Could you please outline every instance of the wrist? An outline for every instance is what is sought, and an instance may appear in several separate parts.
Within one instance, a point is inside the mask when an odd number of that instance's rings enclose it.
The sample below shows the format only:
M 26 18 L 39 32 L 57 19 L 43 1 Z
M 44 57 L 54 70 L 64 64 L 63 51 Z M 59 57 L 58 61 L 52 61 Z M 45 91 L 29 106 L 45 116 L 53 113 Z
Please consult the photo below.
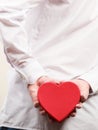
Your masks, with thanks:
M 91 87 L 89 83 L 83 79 L 73 79 L 72 81 L 78 85 L 81 85 L 87 87 L 89 91 L 89 94 L 93 92 Z

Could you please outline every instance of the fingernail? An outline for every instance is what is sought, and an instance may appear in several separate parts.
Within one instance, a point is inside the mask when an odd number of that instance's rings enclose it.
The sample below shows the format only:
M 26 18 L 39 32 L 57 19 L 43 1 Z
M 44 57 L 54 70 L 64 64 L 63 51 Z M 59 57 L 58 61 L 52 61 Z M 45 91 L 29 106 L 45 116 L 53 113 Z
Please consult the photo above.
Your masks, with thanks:
M 34 106 L 37 108 L 39 107 L 39 103 L 37 102 L 33 104 L 35 105 Z
M 44 111 L 40 111 L 41 116 L 42 115 L 45 115 L 46 112 L 43 110 Z

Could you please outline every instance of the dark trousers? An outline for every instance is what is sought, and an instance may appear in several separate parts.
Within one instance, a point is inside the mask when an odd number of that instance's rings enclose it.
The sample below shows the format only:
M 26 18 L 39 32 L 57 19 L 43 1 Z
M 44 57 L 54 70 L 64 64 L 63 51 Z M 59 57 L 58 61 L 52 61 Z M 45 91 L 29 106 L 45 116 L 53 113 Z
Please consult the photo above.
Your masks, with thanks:
M 0 127 L 0 130 L 22 130 L 20 129 L 12 128 L 4 127 Z

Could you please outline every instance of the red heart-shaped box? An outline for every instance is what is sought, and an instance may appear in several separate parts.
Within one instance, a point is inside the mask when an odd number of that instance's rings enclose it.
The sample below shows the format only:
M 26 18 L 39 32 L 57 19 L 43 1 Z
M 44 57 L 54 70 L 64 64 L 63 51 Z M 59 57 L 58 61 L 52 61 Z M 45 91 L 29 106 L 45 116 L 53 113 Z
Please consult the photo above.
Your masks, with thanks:
M 38 91 L 38 99 L 41 105 L 48 113 L 49 114 L 55 119 L 59 122 L 66 118 L 74 109 L 77 103 L 79 102 L 80 98 L 80 92 L 77 85 L 71 82 L 64 82 L 58 85 L 56 83 L 48 82 L 40 86 L 39 90 Z

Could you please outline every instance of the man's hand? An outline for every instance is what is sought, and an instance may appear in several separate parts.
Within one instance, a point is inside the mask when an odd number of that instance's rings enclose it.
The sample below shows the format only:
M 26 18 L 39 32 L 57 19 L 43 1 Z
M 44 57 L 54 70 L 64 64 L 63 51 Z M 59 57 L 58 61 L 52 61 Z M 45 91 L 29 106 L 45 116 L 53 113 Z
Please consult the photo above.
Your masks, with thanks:
M 82 103 L 86 101 L 88 98 L 90 90 L 90 85 L 88 84 L 89 83 L 81 79 L 74 79 L 70 81 L 74 83 L 78 86 L 78 87 L 80 91 L 80 97 L 81 95 L 80 99 L 80 103 L 76 105 L 76 108 L 81 108 L 82 107 Z M 76 115 L 76 109 L 69 115 L 74 116 Z
M 37 96 L 38 90 L 41 85 L 47 82 L 54 82 L 58 84 L 59 84 L 59 81 L 53 79 L 48 77 L 49 76 L 43 76 L 39 78 L 35 83 L 36 84 L 28 85 L 28 89 L 30 93 L 31 97 L 35 107 L 39 109 L 40 113 L 43 114 L 45 113 L 45 110 L 40 106 Z

